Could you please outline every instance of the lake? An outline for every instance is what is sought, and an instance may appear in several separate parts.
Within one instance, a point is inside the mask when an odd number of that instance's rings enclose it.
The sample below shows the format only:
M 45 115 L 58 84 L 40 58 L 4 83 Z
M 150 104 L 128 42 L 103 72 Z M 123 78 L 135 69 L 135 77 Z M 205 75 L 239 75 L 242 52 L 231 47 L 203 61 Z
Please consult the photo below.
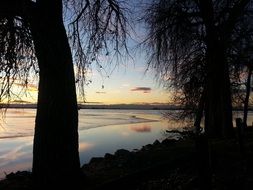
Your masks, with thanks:
M 81 164 L 88 163 L 92 157 L 104 156 L 105 153 L 113 153 L 118 149 L 125 149 L 130 150 L 139 149 L 144 145 L 151 143 L 153 143 L 156 139 L 161 140 L 165 137 L 164 131 L 170 129 L 181 129 L 187 124 L 180 122 L 174 122 L 170 120 L 161 118 L 164 111 L 158 110 L 130 110 L 108 109 L 81 109 L 79 112 L 79 148 Z M 34 125 L 36 110 L 34 109 L 8 109 L 4 117 L 1 121 L 0 130 L 0 179 L 4 177 L 6 173 L 14 172 L 18 170 L 31 170 L 32 162 L 32 149 L 33 143 Z M 248 124 L 251 124 L 253 120 L 253 115 L 250 111 Z M 235 112 L 235 118 L 241 115 L 239 112 Z
M 105 153 L 113 153 L 118 149 L 124 148 L 129 150 L 138 149 L 147 144 L 152 143 L 157 139 L 162 140 L 164 137 L 164 131 L 167 129 L 179 128 L 183 126 L 183 124 L 179 124 L 162 118 L 162 111 L 158 110 L 132 110 L 98 109 L 81 109 L 79 112 L 79 148 L 81 164 L 88 163 L 92 157 L 104 156 Z M 4 177 L 6 173 L 19 170 L 31 170 L 32 162 L 32 152 L 34 128 L 36 109 L 8 109 L 4 117 L 1 121 L 0 130 L 0 178 Z

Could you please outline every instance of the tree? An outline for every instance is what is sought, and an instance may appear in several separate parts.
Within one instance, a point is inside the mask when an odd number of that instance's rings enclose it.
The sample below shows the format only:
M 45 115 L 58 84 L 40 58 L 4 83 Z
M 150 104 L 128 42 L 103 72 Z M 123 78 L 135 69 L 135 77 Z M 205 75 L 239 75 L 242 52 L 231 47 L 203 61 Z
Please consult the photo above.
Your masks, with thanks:
M 39 73 L 39 88 L 35 129 L 33 155 L 33 165 L 32 172 L 35 180 L 35 184 L 42 187 L 76 184 L 80 178 L 80 165 L 78 149 L 78 118 L 76 90 L 76 82 L 82 85 L 84 84 L 86 68 L 92 62 L 98 62 L 98 58 L 99 54 L 105 52 L 119 54 L 122 47 L 126 47 L 126 19 L 118 2 L 114 0 L 88 0 L 84 1 L 74 0 L 57 1 L 45 0 L 2 0 L 0 3 L 0 41 L 1 47 L 0 51 L 1 59 L 0 69 L 2 81 L 1 82 L 2 88 L 1 97 L 11 98 L 11 87 L 15 80 L 20 80 L 27 86 L 31 73 Z M 71 47 L 70 47 L 63 17 L 64 13 L 66 17 L 71 20 L 68 30 L 71 42 Z M 75 80 L 75 72 L 77 75 Z
M 149 33 L 146 43 L 149 49 L 150 60 L 149 64 L 156 69 L 159 76 L 170 78 L 169 82 L 175 90 L 179 89 L 178 97 L 182 96 L 181 103 L 183 100 L 184 105 L 191 106 L 190 110 L 196 115 L 195 124 L 198 128 L 204 110 L 205 120 L 205 132 L 210 136 L 231 136 L 233 132 L 231 95 L 229 69 L 229 64 L 227 54 L 231 41 L 232 35 L 240 18 L 244 15 L 244 11 L 249 1 L 249 0 L 234 1 L 196 0 L 185 0 L 181 1 L 175 0 L 154 0 L 146 11 L 145 20 L 149 29 Z
M 233 77 L 232 78 L 233 89 L 236 91 L 234 99 L 240 104 L 243 105 L 243 126 L 247 128 L 247 119 L 249 100 L 251 88 L 251 81 L 253 65 L 253 58 L 252 56 L 253 52 L 253 48 L 252 44 L 253 38 L 252 17 L 252 7 L 248 7 L 246 16 L 242 17 L 236 27 L 236 31 L 231 38 L 233 38 L 231 46 L 232 46 L 230 53 L 229 51 L 230 63 L 231 67 L 230 69 Z

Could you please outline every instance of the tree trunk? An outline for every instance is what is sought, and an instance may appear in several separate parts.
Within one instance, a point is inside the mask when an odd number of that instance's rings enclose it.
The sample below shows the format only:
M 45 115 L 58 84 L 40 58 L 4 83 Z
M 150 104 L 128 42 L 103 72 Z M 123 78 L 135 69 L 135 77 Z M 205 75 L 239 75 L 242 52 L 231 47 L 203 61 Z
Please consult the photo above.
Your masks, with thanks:
M 224 54 L 224 50 L 219 42 L 211 38 L 212 41 L 207 48 L 209 52 L 207 56 L 207 88 L 205 108 L 205 131 L 209 137 L 229 137 L 233 135 L 232 112 L 231 94 L 229 74 L 228 67 Z
M 36 120 L 33 153 L 33 166 L 32 171 L 36 184 L 44 186 L 63 186 L 72 184 L 76 184 L 80 174 L 80 165 L 78 147 L 78 114 L 76 94 L 74 73 L 72 57 L 62 18 L 62 5 L 61 1 L 37 0 L 38 5 L 36 12 L 31 19 L 31 29 L 33 34 L 36 53 L 40 70 L 39 75 L 40 77 Z
M 233 135 L 232 112 L 231 93 L 230 86 L 230 82 L 228 65 L 225 57 L 226 43 L 226 39 L 223 39 L 220 37 L 214 22 L 214 15 L 213 4 L 212 0 L 199 0 L 199 4 L 203 19 L 206 29 L 206 44 L 207 48 L 206 52 L 207 72 L 206 86 L 205 113 L 205 131 L 209 137 L 219 137 L 223 136 L 227 137 Z
M 203 115 L 204 108 L 205 104 L 205 93 L 206 95 L 205 90 L 206 92 L 205 88 L 204 86 L 204 88 L 200 98 L 198 106 L 195 117 L 195 121 L 194 124 L 196 132 L 196 135 L 199 135 L 201 132 L 201 122 Z
M 248 74 L 246 86 L 246 96 L 244 102 L 244 108 L 243 123 L 243 128 L 247 127 L 247 123 L 248 109 L 249 99 L 251 88 L 251 83 L 252 67 L 250 66 L 248 66 Z

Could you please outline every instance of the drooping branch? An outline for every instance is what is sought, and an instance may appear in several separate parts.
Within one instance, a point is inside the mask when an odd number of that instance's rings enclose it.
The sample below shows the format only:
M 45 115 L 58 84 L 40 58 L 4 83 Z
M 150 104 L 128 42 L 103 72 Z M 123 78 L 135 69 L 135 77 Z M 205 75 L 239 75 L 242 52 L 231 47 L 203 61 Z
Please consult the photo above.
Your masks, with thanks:
M 144 20 L 147 25 L 148 31 L 147 38 L 144 42 L 144 48 L 148 50 L 147 53 L 149 66 L 157 71 L 157 76 L 163 83 L 167 87 L 173 92 L 175 92 L 175 101 L 185 108 L 186 111 L 179 116 L 183 117 L 198 113 L 198 105 L 201 100 L 201 95 L 203 92 L 207 70 L 206 71 L 207 63 L 206 59 L 207 53 L 207 42 L 208 38 L 212 45 L 214 41 L 219 41 L 224 47 L 225 61 L 229 64 L 231 79 L 232 82 L 239 82 L 239 78 L 243 67 L 238 64 L 245 60 L 245 53 L 248 57 L 249 53 L 243 48 L 239 53 L 240 45 L 244 41 L 249 41 L 245 38 L 250 35 L 250 29 L 245 29 L 247 19 L 250 26 L 251 24 L 248 10 L 244 11 L 247 6 L 248 0 L 234 0 L 229 1 L 223 0 L 219 1 L 205 0 L 153 0 L 146 10 L 146 15 L 144 15 Z M 232 76 L 233 71 L 237 75 L 234 80 Z M 240 23 L 245 23 L 243 28 Z M 210 49 L 215 49 L 215 46 Z
M 205 63 L 204 59 L 206 48 L 204 41 L 204 28 L 202 19 L 200 19 L 200 12 L 194 1 L 188 0 L 179 1 L 177 0 L 170 1 L 166 0 L 158 0 L 149 6 L 144 16 L 144 20 L 147 24 L 148 28 L 148 36 L 144 44 L 144 48 L 148 50 L 147 54 L 149 58 L 149 66 L 157 71 L 157 78 L 160 78 L 165 87 L 169 88 L 174 95 L 174 102 L 184 106 L 185 110 L 180 114 L 177 113 L 177 117 L 181 119 L 191 117 L 195 114 L 198 108 L 198 103 L 201 97 L 205 75 L 203 71 Z
M 33 46 L 32 37 L 29 28 L 29 24 L 27 20 L 17 15 L 22 15 L 22 12 L 28 9 L 22 7 L 17 1 L 2 1 L 3 5 L 0 9 L 4 8 L 9 3 L 14 3 L 13 10 L 7 10 L 12 8 L 10 4 L 8 9 L 2 12 L 0 18 L 0 101 L 8 102 L 11 98 L 18 96 L 16 93 L 21 93 L 19 92 L 14 92 L 11 87 L 16 84 L 25 88 L 28 84 L 31 78 L 30 76 L 37 73 L 38 69 L 36 65 L 36 60 L 34 51 Z M 25 2 L 30 2 L 28 1 L 22 1 Z M 23 90 L 23 88 L 20 89 Z

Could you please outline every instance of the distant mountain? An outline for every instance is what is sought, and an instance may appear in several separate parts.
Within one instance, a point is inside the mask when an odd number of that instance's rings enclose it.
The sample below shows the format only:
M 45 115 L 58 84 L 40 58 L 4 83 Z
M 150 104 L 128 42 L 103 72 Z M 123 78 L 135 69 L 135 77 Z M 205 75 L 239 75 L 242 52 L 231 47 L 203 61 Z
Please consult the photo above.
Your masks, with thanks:
M 31 103 L 12 103 L 8 104 L 0 104 L 0 108 L 35 108 L 33 109 L 37 108 L 37 104 Z
M 167 104 L 163 104 L 159 103 L 155 104 L 92 104 L 88 103 L 90 104 L 78 104 L 78 109 L 125 109 L 144 110 L 180 110 L 185 109 L 177 105 Z M 5 104 L 0 104 L 0 108 L 28 108 L 35 109 L 37 108 L 37 104 L 23 101 L 15 101 L 15 103 Z M 242 111 L 243 109 L 244 108 L 236 107 L 232 109 L 235 111 Z M 250 107 L 249 110 L 252 111 L 253 111 L 253 107 Z
M 79 104 L 78 107 L 80 109 L 134 109 L 139 110 L 137 109 L 154 110 L 164 110 L 175 109 L 179 109 L 179 107 L 177 106 L 168 105 L 164 104 Z M 16 103 L 4 104 L 0 104 L 0 107 L 5 108 L 36 108 L 37 106 L 38 105 L 33 103 L 19 102 L 21 103 L 14 102 Z
M 93 104 L 80 104 L 78 105 L 79 109 L 126 109 L 145 110 L 164 110 L 179 109 L 179 107 L 177 106 L 162 104 L 99 104 L 101 105 Z

